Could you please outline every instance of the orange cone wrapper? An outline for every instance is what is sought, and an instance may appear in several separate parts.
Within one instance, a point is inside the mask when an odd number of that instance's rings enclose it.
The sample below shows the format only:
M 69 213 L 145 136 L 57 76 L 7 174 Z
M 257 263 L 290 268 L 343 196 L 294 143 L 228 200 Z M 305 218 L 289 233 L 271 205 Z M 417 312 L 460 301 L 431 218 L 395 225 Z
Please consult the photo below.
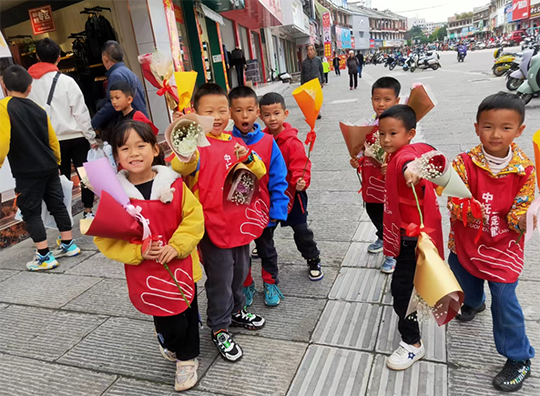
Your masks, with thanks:
M 464 300 L 464 293 L 450 268 L 440 256 L 431 238 L 424 232 L 420 232 L 417 247 L 417 265 L 414 280 L 414 287 L 417 294 L 430 306 L 432 315 L 440 327 L 452 320 L 458 313 Z M 417 304 L 412 301 L 415 297 L 413 292 L 407 313 L 408 315 L 416 311 Z
M 178 94 L 179 101 L 178 106 L 178 110 L 181 111 L 185 108 L 189 107 L 191 102 L 191 98 L 194 90 L 197 76 L 197 72 L 193 71 L 189 71 L 187 72 L 175 72 L 174 75 L 176 83 Z
M 416 85 L 411 91 L 410 95 L 406 104 L 410 107 L 415 111 L 417 118 L 417 123 L 436 106 L 435 105 L 429 96 L 424 86 L 422 85 Z
M 299 87 L 293 91 L 293 96 L 305 117 L 305 121 L 307 122 L 311 129 L 306 138 L 305 143 L 306 145 L 310 145 L 310 152 L 316 139 L 316 134 L 314 130 L 316 121 L 323 103 L 323 95 L 321 86 L 318 78 L 314 79 L 309 81 Z
M 533 232 L 535 227 L 540 230 L 540 198 L 536 198 L 532 203 L 527 212 L 527 228 L 525 238 L 525 242 L 528 242 L 533 236 Z M 537 184 L 540 189 L 540 177 L 538 173 L 539 168 L 540 164 L 540 129 L 533 136 L 533 144 L 535 161 L 535 165 L 537 172 Z M 537 220 L 535 225 L 535 216 Z
M 363 149 L 366 138 L 366 136 L 373 132 L 378 127 L 374 125 L 372 126 L 360 126 L 350 125 L 340 122 L 339 125 L 350 155 L 352 158 L 356 158 L 360 151 Z

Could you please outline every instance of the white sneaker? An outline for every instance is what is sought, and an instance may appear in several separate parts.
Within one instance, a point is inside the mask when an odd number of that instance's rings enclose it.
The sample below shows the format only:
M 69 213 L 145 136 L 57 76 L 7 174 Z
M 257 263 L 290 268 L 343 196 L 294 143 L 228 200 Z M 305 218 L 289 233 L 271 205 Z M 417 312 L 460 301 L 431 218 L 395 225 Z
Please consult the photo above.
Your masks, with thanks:
M 176 373 L 175 380 L 175 391 L 181 391 L 186 390 L 192 388 L 196 385 L 198 378 L 197 371 L 199 364 L 197 359 L 193 359 L 186 361 L 177 361 Z
M 393 370 L 399 371 L 407 369 L 411 366 L 417 361 L 423 358 L 425 354 L 425 349 L 422 341 L 420 341 L 421 346 L 418 348 L 401 341 L 397 350 L 393 352 L 391 356 L 387 359 L 387 367 Z

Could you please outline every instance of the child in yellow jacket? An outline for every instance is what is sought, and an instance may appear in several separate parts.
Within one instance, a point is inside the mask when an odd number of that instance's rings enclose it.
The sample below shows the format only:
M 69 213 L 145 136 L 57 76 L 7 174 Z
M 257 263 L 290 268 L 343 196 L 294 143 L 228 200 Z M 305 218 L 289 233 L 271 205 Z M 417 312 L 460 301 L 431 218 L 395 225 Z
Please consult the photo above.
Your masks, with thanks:
M 155 137 L 150 126 L 142 122 L 128 121 L 117 128 L 111 143 L 116 160 L 124 169 L 117 175 L 121 185 L 133 204 L 142 208 L 142 215 L 148 220 L 153 239 L 148 243 L 137 244 L 128 241 L 97 237 L 93 240 L 101 252 L 108 258 L 125 263 L 125 267 L 130 299 L 135 307 L 143 313 L 153 315 L 161 352 L 166 359 L 177 363 L 175 390 L 180 391 L 192 388 L 197 382 L 198 357 L 200 350 L 196 282 L 201 279 L 202 273 L 196 248 L 204 233 L 204 219 L 201 205 L 183 182 L 180 175 L 165 166 L 156 165 L 162 157 Z M 182 289 L 181 293 L 163 264 L 167 264 Z

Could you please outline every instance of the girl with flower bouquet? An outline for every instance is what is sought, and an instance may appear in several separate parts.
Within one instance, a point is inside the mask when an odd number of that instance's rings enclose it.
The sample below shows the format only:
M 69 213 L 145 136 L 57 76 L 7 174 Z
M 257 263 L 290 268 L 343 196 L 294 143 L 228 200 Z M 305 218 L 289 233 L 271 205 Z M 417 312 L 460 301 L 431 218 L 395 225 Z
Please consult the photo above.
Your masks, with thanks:
M 378 126 L 372 133 L 366 136 L 366 141 L 363 149 L 357 158 L 352 158 L 350 162 L 352 167 L 358 170 L 361 175 L 362 181 L 362 198 L 365 204 L 367 214 L 376 228 L 376 232 L 377 240 L 368 246 L 368 252 L 374 254 L 378 253 L 383 251 L 383 224 L 384 202 L 384 176 L 382 171 L 386 169 L 385 160 L 385 154 L 378 141 L 379 137 Z M 372 104 L 375 114 L 370 121 L 369 125 L 379 126 L 379 116 L 387 109 L 399 103 L 399 98 L 401 87 L 400 83 L 395 79 L 391 77 L 382 77 L 375 82 L 372 87 Z M 380 270 L 385 273 L 390 273 L 394 272 L 395 264 L 395 258 L 387 255 L 385 261 Z
M 153 131 L 148 124 L 135 121 L 125 121 L 115 132 L 111 143 L 115 159 L 124 169 L 117 174 L 120 184 L 134 206 L 142 208 L 141 214 L 147 219 L 152 236 L 144 241 L 129 241 L 111 238 L 95 237 L 94 241 L 101 252 L 108 258 L 125 263 L 125 269 L 130 298 L 134 306 L 142 313 L 153 315 L 157 335 L 162 355 L 168 360 L 176 362 L 175 390 L 180 391 L 192 388 L 197 382 L 197 375 L 199 348 L 199 331 L 196 282 L 203 277 L 196 248 L 204 233 L 202 206 L 184 184 L 180 175 L 165 166 Z

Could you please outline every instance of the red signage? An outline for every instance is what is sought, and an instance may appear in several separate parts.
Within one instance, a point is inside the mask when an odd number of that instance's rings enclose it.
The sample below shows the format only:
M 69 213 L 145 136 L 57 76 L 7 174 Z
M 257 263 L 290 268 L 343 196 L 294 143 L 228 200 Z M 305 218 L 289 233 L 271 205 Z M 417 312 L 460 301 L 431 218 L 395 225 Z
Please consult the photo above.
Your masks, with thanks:
M 515 21 L 529 18 L 530 0 L 513 0 L 512 11 L 512 20 Z
M 54 23 L 52 9 L 50 5 L 28 10 L 34 36 L 49 32 L 56 31 Z

